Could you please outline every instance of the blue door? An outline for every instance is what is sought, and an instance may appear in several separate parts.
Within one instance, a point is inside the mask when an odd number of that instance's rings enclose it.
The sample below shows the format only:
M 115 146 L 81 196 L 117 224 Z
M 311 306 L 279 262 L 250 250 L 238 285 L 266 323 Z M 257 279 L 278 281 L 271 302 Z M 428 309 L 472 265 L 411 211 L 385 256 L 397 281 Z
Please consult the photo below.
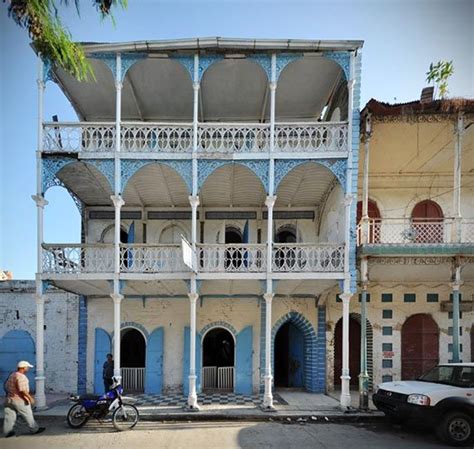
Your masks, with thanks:
M 111 352 L 111 339 L 108 333 L 104 330 L 100 328 L 95 328 L 95 365 L 94 388 L 94 392 L 97 394 L 104 394 L 103 369 L 103 365 L 106 360 L 107 354 Z
M 236 374 L 236 378 L 235 393 L 242 394 L 248 395 L 252 394 L 253 378 L 252 380 L 253 342 L 253 331 L 252 326 L 248 326 L 239 333 L 237 335 L 236 360 L 235 364 Z
M 0 340 L 0 381 L 2 386 L 11 372 L 16 371 L 18 362 L 23 360 L 27 361 L 33 365 L 36 365 L 36 354 L 34 341 L 28 332 L 23 330 L 13 330 L 6 333 Z M 35 386 L 35 368 L 31 368 L 28 372 L 27 376 L 29 380 L 30 391 L 34 392 Z
M 188 380 L 190 364 L 190 328 L 185 326 L 184 333 L 184 342 L 183 365 L 183 392 L 186 397 L 189 393 L 189 380 Z M 199 394 L 201 391 L 201 338 L 198 333 L 196 336 L 196 373 L 197 377 L 196 382 L 196 389 Z
M 145 389 L 145 393 L 154 394 L 159 394 L 162 392 L 163 370 L 163 348 L 164 332 L 162 327 L 159 327 L 151 333 L 148 339 L 146 350 Z
M 294 325 L 290 322 L 288 335 L 289 343 L 288 366 L 288 387 L 303 387 L 304 359 L 304 337 L 302 332 Z

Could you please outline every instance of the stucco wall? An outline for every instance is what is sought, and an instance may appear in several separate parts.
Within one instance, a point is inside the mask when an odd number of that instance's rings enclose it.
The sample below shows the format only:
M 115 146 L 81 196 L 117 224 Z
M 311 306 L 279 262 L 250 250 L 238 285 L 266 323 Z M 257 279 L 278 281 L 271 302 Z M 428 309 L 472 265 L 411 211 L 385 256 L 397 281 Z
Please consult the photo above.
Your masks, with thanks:
M 415 285 L 385 284 L 381 283 L 369 287 L 370 301 L 367 305 L 367 316 L 373 328 L 373 362 L 374 384 L 382 383 L 382 376 L 392 376 L 393 380 L 401 380 L 401 330 L 403 324 L 409 316 L 416 314 L 423 313 L 431 315 L 439 327 L 439 362 L 447 362 L 453 358 L 448 346 L 452 342 L 452 338 L 449 334 L 449 328 L 453 325 L 447 311 L 441 311 L 441 303 L 449 300 L 451 289 L 447 283 L 438 283 Z M 328 390 L 333 388 L 334 347 L 334 332 L 336 324 L 342 316 L 342 302 L 336 302 L 336 291 L 334 290 L 326 296 L 327 312 L 327 358 L 328 362 L 327 381 Z M 471 306 L 471 312 L 462 312 L 462 318 L 460 322 L 462 333 L 460 341 L 462 345 L 461 360 L 470 362 L 471 352 L 470 330 L 474 320 L 474 310 Z M 393 357 L 386 357 L 394 362 L 392 368 L 382 368 L 383 353 L 382 348 L 382 343 L 393 343 Z M 350 312 L 360 314 L 360 304 L 358 294 L 351 299 Z M 464 286 L 461 290 L 462 297 L 466 301 L 471 300 L 474 290 L 472 286 Z M 416 294 L 416 302 L 405 302 L 403 296 L 408 293 Z M 438 294 L 438 302 L 427 302 L 427 293 Z M 392 302 L 382 302 L 382 294 L 392 294 Z M 392 310 L 392 318 L 383 318 L 383 310 Z M 393 335 L 383 335 L 383 327 L 391 328 Z
M 45 303 L 45 332 L 44 330 L 46 392 L 65 392 L 69 393 L 76 392 L 77 386 L 78 340 L 78 296 L 55 289 L 51 289 L 47 291 Z M 13 281 L 0 284 L 0 338 L 11 330 L 24 330 L 28 332 L 36 343 L 36 309 L 34 281 Z

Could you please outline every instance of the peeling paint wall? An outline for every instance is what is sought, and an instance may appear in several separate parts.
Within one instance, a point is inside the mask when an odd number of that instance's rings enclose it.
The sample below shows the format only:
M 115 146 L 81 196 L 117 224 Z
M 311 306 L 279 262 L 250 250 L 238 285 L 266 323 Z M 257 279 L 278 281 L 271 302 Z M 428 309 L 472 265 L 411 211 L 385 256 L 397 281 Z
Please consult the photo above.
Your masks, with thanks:
M 45 364 L 46 392 L 61 392 L 74 393 L 77 389 L 78 341 L 78 296 L 55 289 L 49 289 L 46 294 L 45 307 Z M 11 281 L 0 284 L 0 337 L 12 330 L 24 330 L 28 332 L 36 343 L 36 316 L 35 285 L 34 281 Z
M 393 380 L 401 380 L 401 331 L 403 323 L 412 315 L 422 313 L 431 315 L 439 327 L 439 362 L 447 362 L 453 358 L 449 346 L 453 338 L 449 335 L 452 322 L 448 312 L 441 310 L 441 303 L 449 300 L 451 289 L 447 283 L 408 285 L 389 283 L 385 284 L 381 283 L 369 287 L 370 300 L 367 304 L 367 316 L 373 328 L 373 370 L 374 376 L 373 383 L 377 384 L 391 376 Z M 342 316 L 342 302 L 336 302 L 337 291 L 333 290 L 326 296 L 327 314 L 327 359 L 328 363 L 327 384 L 329 390 L 333 389 L 334 349 L 334 332 L 336 324 Z M 460 323 L 462 330 L 460 341 L 462 345 L 461 360 L 470 362 L 471 354 L 471 341 L 470 337 L 471 327 L 474 320 L 474 310 L 471 306 L 471 311 L 463 311 Z M 358 294 L 351 298 L 350 312 L 360 314 L 360 304 Z M 473 286 L 464 286 L 461 290 L 462 297 L 467 301 L 472 299 L 474 292 Z M 385 357 L 381 347 L 384 342 L 392 344 L 393 357 Z M 392 360 L 393 367 L 389 368 L 382 368 L 383 359 Z M 438 295 L 438 302 L 432 302 L 428 301 L 428 294 Z M 384 318 L 383 310 L 392 310 L 392 318 Z M 414 294 L 415 296 L 405 298 L 405 294 Z M 415 302 L 405 302 L 407 298 L 412 301 L 414 297 Z M 436 296 L 429 296 L 432 301 Z M 382 302 L 382 294 L 386 302 Z M 392 301 L 388 302 L 390 294 Z M 384 328 L 387 334 L 383 336 Z

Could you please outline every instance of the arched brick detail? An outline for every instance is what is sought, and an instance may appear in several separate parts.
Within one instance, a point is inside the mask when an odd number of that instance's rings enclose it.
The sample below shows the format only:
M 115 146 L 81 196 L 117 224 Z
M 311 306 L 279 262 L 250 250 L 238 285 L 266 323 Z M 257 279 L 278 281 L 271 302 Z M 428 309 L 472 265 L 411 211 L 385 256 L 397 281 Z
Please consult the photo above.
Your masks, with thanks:
M 203 339 L 208 330 L 209 330 L 213 328 L 223 328 L 230 332 L 234 338 L 234 342 L 235 344 L 237 332 L 235 328 L 230 324 L 226 322 L 222 321 L 216 321 L 211 323 L 210 323 L 203 327 L 199 333 L 200 337 Z
M 288 322 L 292 323 L 294 325 L 302 332 L 304 340 L 304 386 L 307 391 L 312 392 L 319 392 L 324 391 L 324 387 L 319 380 L 317 368 L 318 360 L 318 338 L 312 325 L 301 313 L 294 311 L 290 311 L 279 319 L 272 328 L 272 372 L 274 372 L 274 356 L 275 338 L 277 333 L 282 326 Z

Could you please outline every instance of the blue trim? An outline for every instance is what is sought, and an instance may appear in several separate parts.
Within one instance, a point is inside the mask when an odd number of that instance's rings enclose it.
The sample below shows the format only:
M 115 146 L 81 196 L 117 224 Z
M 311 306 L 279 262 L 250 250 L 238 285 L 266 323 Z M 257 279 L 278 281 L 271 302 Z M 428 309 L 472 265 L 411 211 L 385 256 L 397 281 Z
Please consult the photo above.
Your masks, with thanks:
M 190 365 L 190 329 L 187 325 L 184 329 L 184 341 L 183 364 L 183 394 L 188 397 L 189 391 L 189 378 L 188 380 Z M 197 393 L 201 393 L 201 335 L 197 333 L 196 338 L 196 349 L 195 353 L 196 369 L 196 389 Z
M 261 182 L 266 192 L 268 193 L 269 179 L 268 177 L 269 173 L 269 160 L 226 160 L 200 159 L 198 162 L 198 191 L 200 191 L 208 177 L 216 170 L 226 165 L 241 165 L 251 170 L 258 178 Z
M 308 163 L 313 163 L 321 165 L 330 170 L 339 182 L 344 191 L 346 190 L 347 163 L 347 159 L 319 159 L 315 160 L 309 159 L 277 159 L 275 162 L 275 170 L 274 191 L 276 192 L 283 179 L 294 169 L 301 165 Z
M 128 71 L 134 64 L 147 58 L 147 54 L 133 53 L 126 53 L 121 55 L 122 75 L 121 81 L 123 81 Z
M 253 391 L 253 330 L 252 326 L 247 326 L 237 334 L 236 343 L 236 356 L 235 365 L 236 369 L 235 380 L 235 393 L 240 394 L 251 395 Z
M 192 82 L 194 82 L 194 55 L 185 56 L 183 55 L 171 55 L 169 59 L 179 62 L 188 73 L 190 76 Z
M 103 365 L 106 359 L 106 355 L 111 352 L 111 340 L 110 336 L 104 329 L 100 328 L 96 328 L 95 331 L 94 356 L 94 394 L 104 394 L 103 369 Z
M 266 302 L 263 298 L 260 301 L 260 310 L 261 308 L 260 315 L 260 371 L 259 375 L 260 387 L 260 392 L 264 391 L 265 362 L 265 339 L 266 317 Z
M 164 331 L 163 327 L 158 327 L 149 336 L 146 347 L 146 358 L 145 381 L 145 394 L 162 394 L 163 374 L 163 360 L 164 354 L 163 350 L 164 344 Z
M 125 329 L 126 328 L 134 328 L 141 331 L 145 337 L 147 343 L 149 338 L 149 334 L 148 332 L 143 325 L 132 321 L 121 322 L 121 330 Z M 113 337 L 113 332 L 112 335 Z
M 302 54 L 292 53 L 284 54 L 286 53 L 278 53 L 276 59 L 276 81 L 278 81 L 281 74 L 286 67 L 286 66 L 295 61 L 302 58 L 303 56 Z
M 220 61 L 224 59 L 224 56 L 220 54 L 216 54 L 212 55 L 200 55 L 199 58 L 198 80 L 200 83 L 202 79 L 206 70 L 215 63 Z
M 199 333 L 200 338 L 204 338 L 205 333 L 209 330 L 213 328 L 223 328 L 230 332 L 233 336 L 235 340 L 236 339 L 237 333 L 236 329 L 230 324 L 226 322 L 222 321 L 216 321 L 211 323 L 210 323 L 203 327 Z
M 77 382 L 77 394 L 85 394 L 87 390 L 87 335 L 88 319 L 87 300 L 84 295 L 79 296 L 78 309 L 78 359 Z
M 146 160 L 124 159 L 121 162 L 121 178 L 122 192 L 124 191 L 130 178 L 139 170 L 144 167 L 151 164 L 161 164 L 169 167 L 173 169 L 181 176 L 187 187 L 189 192 L 192 192 L 192 160 Z
M 343 71 L 346 81 L 350 79 L 350 53 L 348 52 L 333 51 L 323 52 L 324 57 L 333 61 L 339 65 Z

